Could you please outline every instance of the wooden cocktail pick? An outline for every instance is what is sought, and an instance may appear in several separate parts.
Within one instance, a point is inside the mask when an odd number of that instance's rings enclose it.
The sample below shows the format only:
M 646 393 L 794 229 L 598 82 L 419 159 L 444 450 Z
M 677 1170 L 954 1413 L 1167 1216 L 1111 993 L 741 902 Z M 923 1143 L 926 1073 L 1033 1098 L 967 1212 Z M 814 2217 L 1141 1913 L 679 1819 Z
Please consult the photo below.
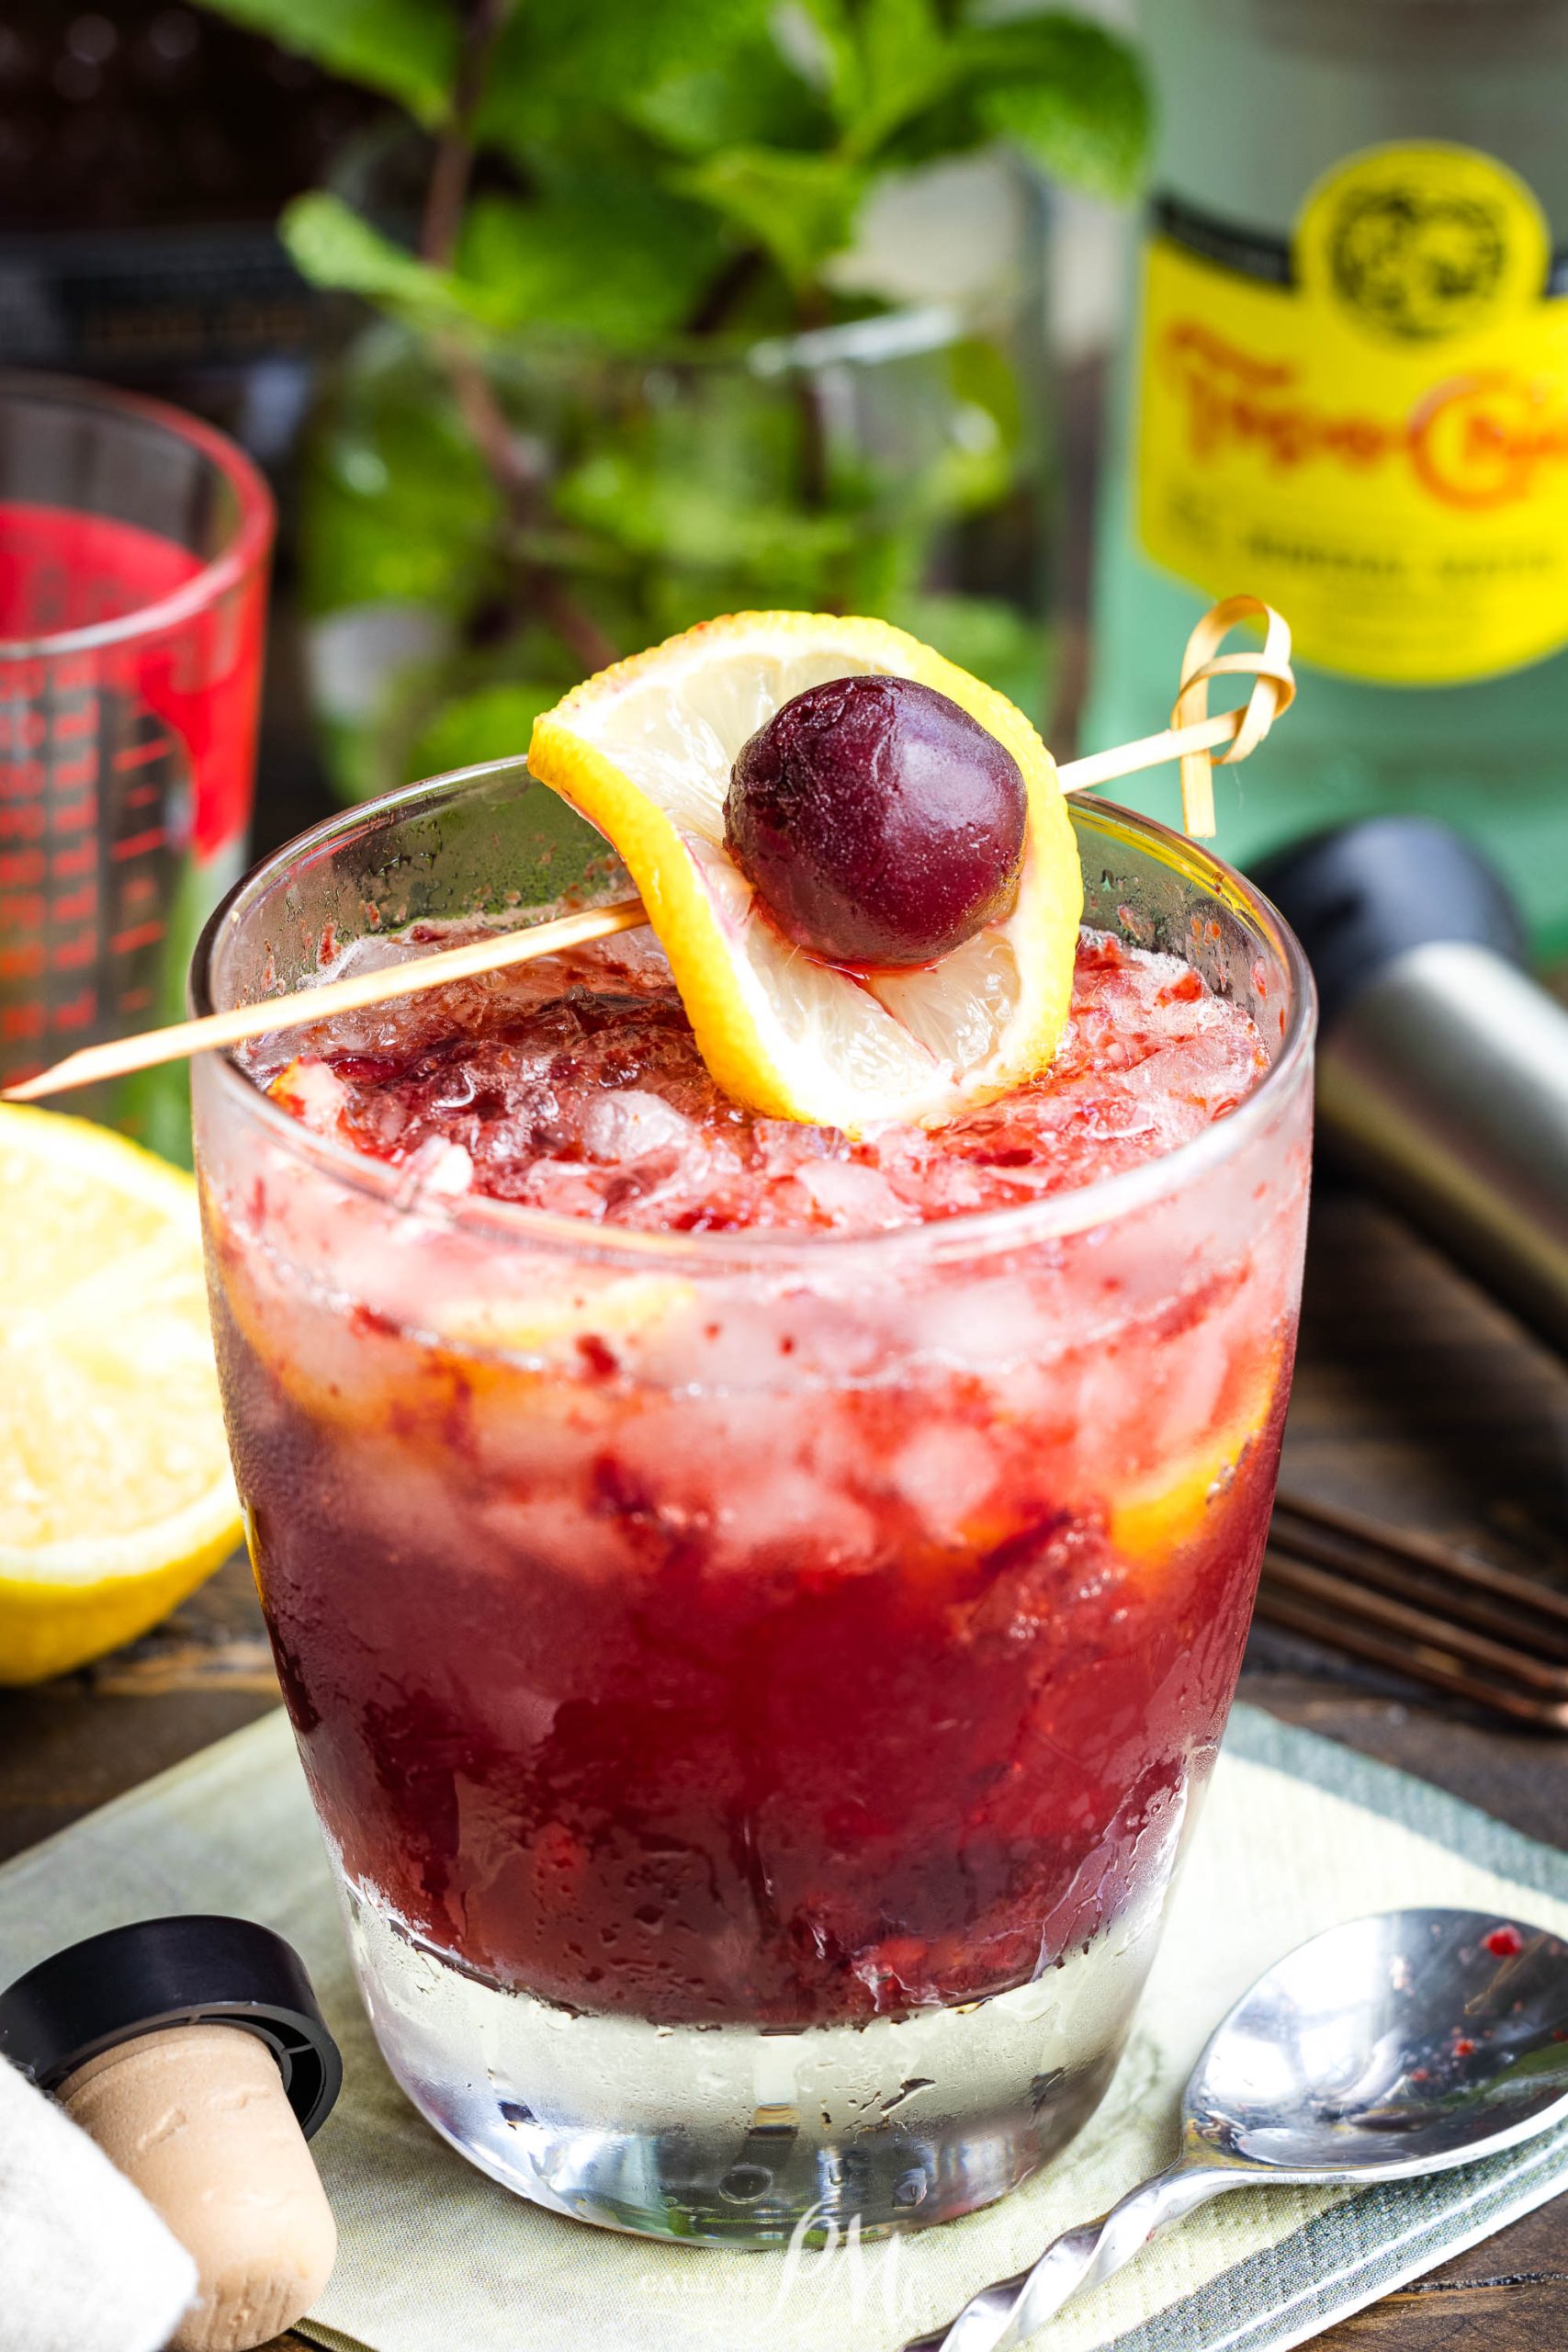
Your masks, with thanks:
M 406 997 L 451 981 L 529 960 L 639 926 L 649 920 L 641 899 L 634 897 L 420 957 L 74 1052 L 52 1067 L 4 1090 L 0 1101 L 28 1102 L 216 1049 L 227 1049 L 268 1035 Z M 1208 837 L 1216 830 L 1211 771 L 1216 753 L 1224 765 L 1235 763 L 1254 751 L 1295 696 L 1289 627 L 1279 614 L 1257 597 L 1238 594 L 1213 606 L 1194 629 L 1184 653 L 1180 687 L 1169 727 L 1153 735 L 1065 764 L 1057 771 L 1065 792 L 1085 792 L 1177 758 L 1180 763 L 1184 829 L 1194 837 Z M 1247 702 L 1213 718 L 1206 714 L 1210 681 L 1246 675 L 1255 680 Z M 1220 656 L 1216 649 L 1232 628 L 1243 621 L 1263 622 L 1263 647 Z

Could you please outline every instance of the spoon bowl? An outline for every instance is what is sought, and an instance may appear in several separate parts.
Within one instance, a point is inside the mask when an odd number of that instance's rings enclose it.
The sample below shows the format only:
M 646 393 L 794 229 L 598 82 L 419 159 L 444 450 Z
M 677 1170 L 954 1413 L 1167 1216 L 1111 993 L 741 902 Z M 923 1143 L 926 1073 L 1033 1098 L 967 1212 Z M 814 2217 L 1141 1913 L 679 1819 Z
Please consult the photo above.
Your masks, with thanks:
M 1183 2106 L 1184 2140 L 1193 2152 L 1292 2174 L 1390 2179 L 1446 2168 L 1515 2143 L 1568 2112 L 1568 1943 L 1544 1929 L 1476 1912 L 1413 1908 L 1343 1923 L 1298 1948 L 1260 1978 L 1213 2035 L 1188 2085 Z
M 1345 1922 L 1302 1945 L 1269 1969 L 1227 2015 L 1202 2052 L 1183 2095 L 1180 2153 L 1172 2167 L 1132 2191 L 1105 2215 L 1056 2239 L 1029 2270 L 981 2290 L 948 2326 L 908 2344 L 904 2352 L 1007 2352 L 1051 2318 L 1073 2294 L 1102 2281 L 1136 2255 L 1156 2233 L 1218 2194 L 1247 2186 L 1366 2184 L 1419 2177 L 1492 2155 L 1568 2119 L 1568 1941 L 1535 1925 L 1468 1910 L 1411 1908 Z

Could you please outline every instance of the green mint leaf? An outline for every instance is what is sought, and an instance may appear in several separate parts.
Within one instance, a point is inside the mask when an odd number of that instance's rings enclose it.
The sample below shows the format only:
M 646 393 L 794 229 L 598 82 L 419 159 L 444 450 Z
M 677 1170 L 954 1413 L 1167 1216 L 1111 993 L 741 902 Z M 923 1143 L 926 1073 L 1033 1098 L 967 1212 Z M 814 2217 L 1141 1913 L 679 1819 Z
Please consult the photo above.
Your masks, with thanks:
M 674 176 L 675 186 L 717 210 L 750 241 L 762 244 L 795 286 L 805 285 L 817 276 L 826 257 L 848 245 L 867 183 L 862 169 L 835 156 L 755 148 L 735 148 L 719 152 Z
M 911 594 L 894 599 L 886 616 L 1006 695 L 1038 722 L 1042 715 L 1050 650 L 1045 624 L 999 599 L 954 594 Z
M 493 540 L 501 521 L 500 499 L 427 354 L 400 328 L 378 324 L 355 344 L 320 430 L 309 440 L 302 493 L 303 603 L 312 616 L 383 604 L 416 605 L 456 618 L 481 594 L 494 569 Z
M 535 719 L 556 705 L 564 690 L 562 683 L 506 682 L 486 685 L 446 701 L 417 734 L 410 749 L 407 763 L 410 774 L 434 775 L 506 757 L 523 757 L 527 751 Z
M 623 109 L 628 119 L 657 143 L 694 159 L 730 146 L 768 146 L 803 151 L 829 143 L 833 125 L 819 94 L 791 64 L 773 38 L 766 36 L 692 67 L 670 73 L 624 98 Z
M 396 99 L 424 124 L 434 124 L 445 115 L 456 74 L 460 38 L 458 12 L 449 0 L 205 0 L 215 12 L 337 74 Z
M 836 120 L 846 126 L 856 120 L 864 102 L 863 62 L 848 0 L 784 0 L 773 14 L 773 29 L 782 51 L 799 74 L 819 93 Z
M 491 314 L 505 327 L 540 326 L 583 334 L 622 346 L 658 342 L 674 333 L 689 315 L 725 251 L 725 232 L 710 211 L 650 184 L 595 175 L 578 184 L 544 188 L 534 201 L 482 197 L 470 206 L 458 255 L 462 282 L 480 291 Z
M 931 563 L 933 535 L 924 518 L 890 517 L 885 513 L 869 513 L 860 516 L 853 548 L 843 566 L 837 584 L 845 610 L 888 618 L 905 597 L 916 592 Z
M 617 113 L 671 77 L 700 72 L 766 37 L 769 0 L 527 0 L 513 14 L 497 44 L 475 127 L 479 137 L 529 161 L 536 146 L 564 148 L 588 116 Z
M 484 288 L 468 286 L 452 274 L 431 267 L 382 234 L 334 195 L 321 190 L 299 198 L 288 207 L 279 224 L 283 240 L 300 272 L 313 284 L 355 294 L 424 330 L 494 323 L 496 306 Z
M 919 114 L 946 92 L 961 76 L 964 60 L 948 40 L 932 0 L 865 0 L 858 21 L 862 61 L 859 105 L 848 131 L 848 144 L 857 154 L 869 154 L 908 118 Z
M 1136 56 L 1126 44 L 1093 23 L 1070 15 L 1052 13 L 970 28 L 958 41 L 979 121 L 992 134 L 1010 141 L 1052 175 L 1096 196 L 1122 200 L 1135 192 L 1145 159 L 1152 120 L 1149 90 Z
M 525 624 L 483 651 L 464 647 L 450 636 L 384 664 L 380 673 L 367 680 L 369 692 L 359 708 L 328 715 L 322 732 L 334 791 L 346 801 L 376 797 L 420 776 L 525 754 L 535 715 L 554 704 L 581 673 L 576 664 L 540 630 Z M 604 841 L 553 795 L 540 795 L 531 892 L 570 885 Z M 351 626 L 389 617 L 372 613 L 347 616 Z M 506 895 L 498 880 L 496 902 Z
M 830 511 L 813 513 L 770 503 L 761 491 L 750 503 L 739 502 L 701 473 L 605 450 L 589 458 L 556 487 L 556 511 L 580 526 L 596 530 L 640 559 L 657 560 L 710 575 L 720 573 L 769 583 L 773 595 L 798 594 L 818 580 L 823 566 L 845 556 L 853 547 L 857 524 L 851 514 Z

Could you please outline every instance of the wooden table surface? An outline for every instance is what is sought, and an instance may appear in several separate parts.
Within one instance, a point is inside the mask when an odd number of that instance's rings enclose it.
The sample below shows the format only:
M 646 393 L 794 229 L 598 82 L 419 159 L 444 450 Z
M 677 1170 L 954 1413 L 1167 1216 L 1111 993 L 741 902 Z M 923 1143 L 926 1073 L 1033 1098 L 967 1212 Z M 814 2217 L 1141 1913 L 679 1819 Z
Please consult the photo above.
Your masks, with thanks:
M 1568 1583 L 1568 1369 L 1384 1212 L 1349 1191 L 1321 1186 L 1314 1216 L 1302 1350 L 1287 1442 L 1287 1478 L 1306 1492 L 1478 1545 L 1501 1561 Z M 81 1673 L 26 1692 L 0 1692 L 0 1856 L 17 1851 L 276 1703 L 271 1661 L 245 1565 L 234 1561 L 151 1637 Z M 1242 1694 L 1284 1717 L 1433 1781 L 1538 1838 L 1568 1841 L 1568 1740 L 1511 1730 L 1262 1627 L 1250 1645 Z M 1568 2344 L 1568 2196 L 1318 2339 L 1327 2352 L 1551 2352 Z

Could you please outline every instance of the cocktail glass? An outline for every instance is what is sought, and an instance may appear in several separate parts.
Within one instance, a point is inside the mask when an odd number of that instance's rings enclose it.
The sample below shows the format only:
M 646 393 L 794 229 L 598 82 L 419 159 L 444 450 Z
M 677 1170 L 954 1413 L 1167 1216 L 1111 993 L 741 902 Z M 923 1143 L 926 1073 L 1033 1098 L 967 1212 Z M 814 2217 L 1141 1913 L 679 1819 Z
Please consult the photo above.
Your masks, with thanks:
M 443 1191 L 423 1159 L 398 1169 L 296 1123 L 231 1060 L 197 1065 L 197 1128 L 218 1343 L 240 1490 L 282 1682 L 342 1894 L 357 1977 L 384 2055 L 420 2111 L 484 2170 L 542 2204 L 609 2225 L 704 2242 L 768 2243 L 858 2222 L 863 2233 L 943 2220 L 1005 2194 L 1080 2128 L 1114 2071 L 1234 1690 L 1271 1503 L 1294 1333 L 1308 1179 L 1312 992 L 1298 949 L 1265 900 L 1201 849 L 1119 808 L 1075 807 L 1092 924 L 1182 957 L 1258 1021 L 1271 1065 L 1238 1109 L 1159 1159 L 1029 1204 L 870 1237 L 634 1232 Z M 426 784 L 321 826 L 256 870 L 212 921 L 195 965 L 198 1012 L 302 982 L 346 941 L 434 920 L 506 921 L 626 888 L 604 843 L 513 763 Z

